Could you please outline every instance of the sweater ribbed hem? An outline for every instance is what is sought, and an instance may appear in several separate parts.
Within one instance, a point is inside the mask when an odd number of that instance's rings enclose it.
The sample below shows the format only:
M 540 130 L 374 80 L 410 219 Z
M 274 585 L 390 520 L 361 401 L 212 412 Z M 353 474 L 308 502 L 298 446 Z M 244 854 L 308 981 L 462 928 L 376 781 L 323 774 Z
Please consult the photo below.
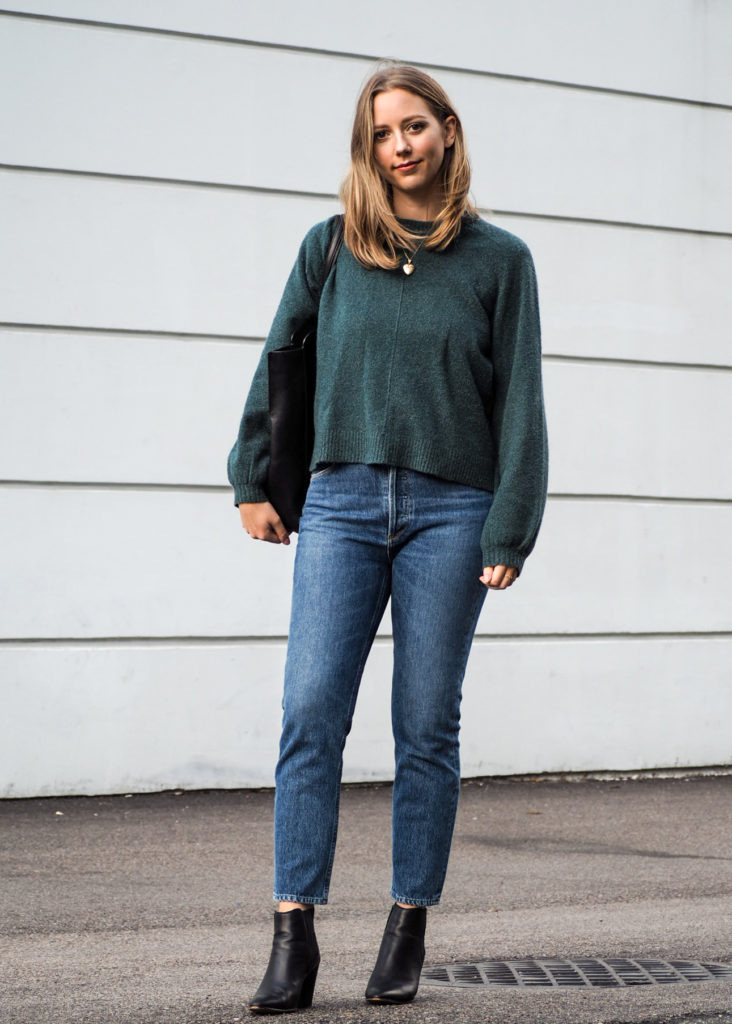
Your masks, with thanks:
M 493 491 L 494 468 L 492 461 L 488 458 L 481 464 L 477 464 L 475 458 L 463 458 L 459 452 L 447 452 L 438 445 L 422 439 L 378 436 L 353 431 L 329 430 L 318 434 L 311 464 L 311 470 L 319 463 L 331 462 L 390 465 L 412 470 L 435 476 L 448 481 L 487 491 Z

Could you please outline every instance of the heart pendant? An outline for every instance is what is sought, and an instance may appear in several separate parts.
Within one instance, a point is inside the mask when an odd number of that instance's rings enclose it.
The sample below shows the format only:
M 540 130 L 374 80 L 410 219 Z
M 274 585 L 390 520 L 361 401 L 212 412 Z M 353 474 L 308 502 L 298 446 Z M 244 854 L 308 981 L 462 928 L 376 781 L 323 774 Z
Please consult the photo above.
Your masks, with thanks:
M 415 269 L 414 265 L 410 262 L 407 262 L 402 268 L 405 275 L 409 276 L 413 273 Z

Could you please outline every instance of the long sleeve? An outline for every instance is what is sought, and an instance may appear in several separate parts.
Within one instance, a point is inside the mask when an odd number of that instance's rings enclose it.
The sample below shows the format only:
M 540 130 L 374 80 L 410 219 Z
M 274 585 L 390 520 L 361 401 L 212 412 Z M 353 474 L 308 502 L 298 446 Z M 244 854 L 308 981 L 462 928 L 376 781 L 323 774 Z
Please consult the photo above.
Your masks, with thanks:
M 330 220 L 316 225 L 309 231 L 300 248 L 298 256 L 287 283 L 253 379 L 243 412 L 236 441 L 228 457 L 228 478 L 234 490 L 234 503 L 267 501 L 265 489 L 269 460 L 269 435 L 267 354 L 272 350 L 288 344 L 294 329 L 317 314 L 319 297 L 332 225 Z
M 496 453 L 494 476 L 494 500 L 482 534 L 484 565 L 506 564 L 521 570 L 525 559 L 533 549 L 546 503 L 548 464 L 548 446 L 542 388 L 540 326 L 536 280 L 533 262 L 527 247 L 516 238 L 516 243 L 508 254 L 495 305 L 492 326 L 493 398 L 491 427 Z

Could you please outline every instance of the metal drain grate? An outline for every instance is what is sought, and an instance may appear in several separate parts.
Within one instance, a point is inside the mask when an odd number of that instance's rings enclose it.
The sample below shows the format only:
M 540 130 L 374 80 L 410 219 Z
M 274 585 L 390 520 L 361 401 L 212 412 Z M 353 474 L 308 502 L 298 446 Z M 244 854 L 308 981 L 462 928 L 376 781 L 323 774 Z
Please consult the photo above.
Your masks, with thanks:
M 530 987 L 627 987 L 638 985 L 666 984 L 708 981 L 732 981 L 732 964 L 672 960 L 612 958 L 602 959 L 591 958 L 565 959 L 534 959 L 501 961 L 496 960 L 431 966 L 424 967 L 421 977 L 422 984 L 438 986 L 463 987 L 487 986 Z

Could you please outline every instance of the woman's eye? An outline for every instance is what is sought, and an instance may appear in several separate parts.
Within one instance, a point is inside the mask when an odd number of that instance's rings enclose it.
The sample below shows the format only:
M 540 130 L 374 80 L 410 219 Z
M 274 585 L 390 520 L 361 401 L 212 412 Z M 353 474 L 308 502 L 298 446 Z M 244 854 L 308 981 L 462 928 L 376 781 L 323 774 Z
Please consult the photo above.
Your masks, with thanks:
M 375 141 L 378 142 L 383 141 L 387 136 L 387 131 L 382 129 L 375 132 L 374 137 Z
M 409 125 L 408 130 L 414 133 L 419 132 L 423 130 L 425 126 L 425 122 L 414 122 Z

